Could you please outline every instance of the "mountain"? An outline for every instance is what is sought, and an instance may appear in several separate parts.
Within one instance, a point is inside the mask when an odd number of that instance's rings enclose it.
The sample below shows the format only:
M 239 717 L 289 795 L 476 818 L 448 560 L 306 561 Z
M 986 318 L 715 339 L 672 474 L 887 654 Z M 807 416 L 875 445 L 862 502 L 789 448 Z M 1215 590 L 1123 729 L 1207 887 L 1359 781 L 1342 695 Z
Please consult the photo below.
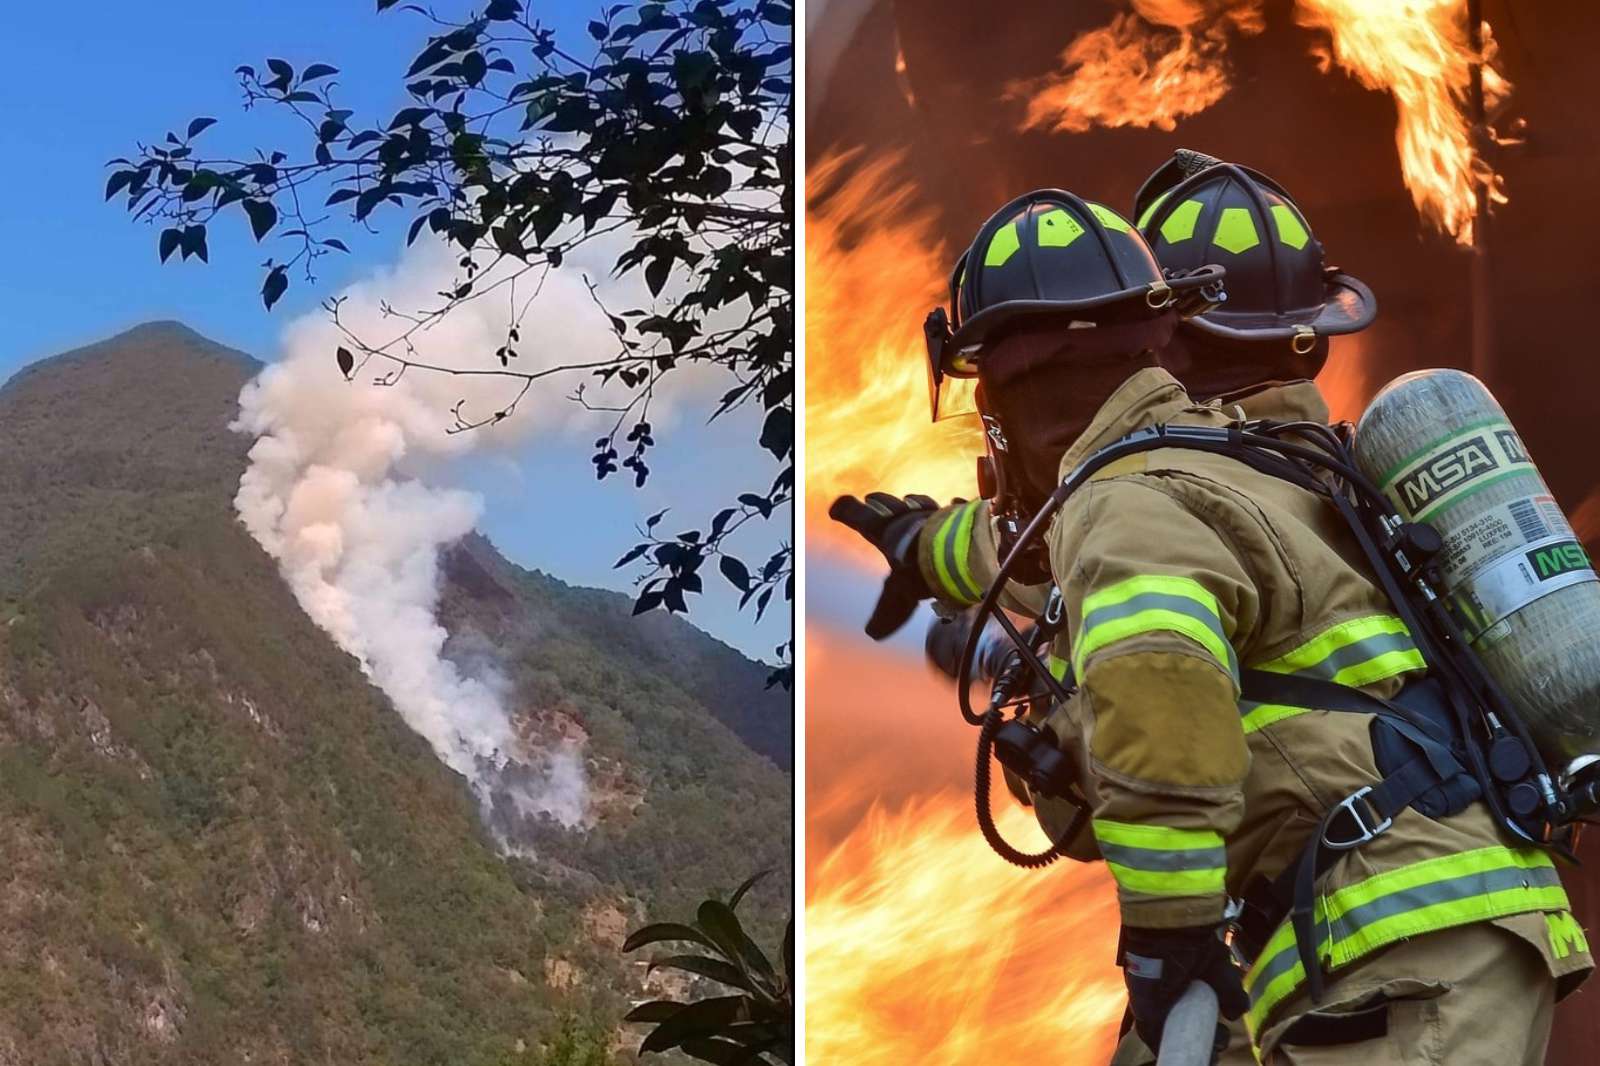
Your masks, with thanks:
M 757 939 L 774 944 L 791 904 L 791 717 L 786 697 L 763 688 L 767 670 L 677 618 L 631 618 L 625 596 L 574 587 L 514 565 L 478 536 L 445 554 L 440 610 L 452 657 L 490 654 L 506 677 L 519 733 L 532 745 L 561 742 L 582 751 L 590 798 L 590 821 L 576 829 L 494 806 L 490 826 L 463 778 L 446 769 L 359 669 L 302 611 L 274 565 L 236 521 L 231 504 L 249 442 L 228 431 L 239 389 L 260 365 L 175 323 L 154 323 L 22 370 L 0 389 L 0 906 L 0 1064 L 357 1063 L 505 1066 L 577 1061 L 559 1035 L 594 1028 L 619 1062 L 631 1059 L 616 1019 L 645 990 L 643 968 L 618 953 L 622 935 L 645 920 L 681 919 L 760 868 L 775 870 L 746 903 Z

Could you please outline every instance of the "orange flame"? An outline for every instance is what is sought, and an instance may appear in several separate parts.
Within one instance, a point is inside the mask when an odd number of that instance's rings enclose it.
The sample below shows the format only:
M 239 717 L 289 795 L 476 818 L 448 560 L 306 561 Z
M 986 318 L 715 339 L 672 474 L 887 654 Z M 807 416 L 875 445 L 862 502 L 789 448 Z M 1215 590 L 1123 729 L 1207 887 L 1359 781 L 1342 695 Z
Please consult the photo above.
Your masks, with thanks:
M 909 1062 L 954 1066 L 986 1061 L 1094 1062 L 1109 1059 L 1125 997 L 1112 961 L 1116 931 L 1115 892 L 1103 869 L 1063 862 L 1044 871 L 1019 871 L 993 855 L 976 831 L 969 792 L 957 784 L 970 762 L 974 735 L 955 718 L 949 686 L 885 651 L 855 648 L 813 628 L 808 634 L 808 760 L 829 770 L 808 780 L 807 840 L 811 855 L 806 906 L 807 1060 L 836 1066 L 895 1066 Z M 1043 847 L 1042 832 L 997 786 L 997 819 L 1008 839 L 1027 848 Z M 886 776 L 884 753 L 893 750 L 893 773 Z
M 1023 129 L 1045 129 L 1055 132 L 1083 132 L 1094 126 L 1156 128 L 1172 132 L 1177 120 L 1204 110 L 1225 96 L 1229 85 L 1221 59 L 1221 38 L 1215 35 L 1197 36 L 1185 31 L 1169 33 L 1156 30 L 1132 13 L 1116 14 L 1107 26 L 1079 35 L 1061 54 L 1059 74 L 1016 82 L 1007 87 L 1006 98 L 1028 100 Z
M 974 458 L 984 450 L 975 418 L 931 424 L 927 399 L 926 353 L 920 327 L 923 313 L 948 301 L 944 285 L 951 255 L 937 235 L 932 214 L 918 202 L 915 187 L 897 177 L 898 155 L 886 155 L 863 163 L 855 153 L 830 158 L 809 169 L 806 245 L 807 515 L 818 519 L 837 494 L 880 490 L 893 493 L 922 492 L 940 499 L 974 494 Z
M 1472 243 L 1478 188 L 1485 184 L 1493 201 L 1506 202 L 1499 177 L 1480 156 L 1473 142 L 1472 119 L 1466 112 L 1472 65 L 1478 59 L 1468 43 L 1465 0 L 1298 0 L 1295 19 L 1302 25 L 1329 32 L 1333 61 L 1366 87 L 1388 91 L 1395 100 L 1398 120 L 1396 138 L 1404 179 L 1421 217 L 1464 244 Z M 1486 62 L 1492 57 L 1492 38 L 1485 23 L 1485 92 L 1488 100 L 1509 91 L 1509 85 Z
M 1361 333 L 1331 338 L 1329 358 L 1321 374 L 1317 376 L 1316 382 L 1329 406 L 1331 421 L 1357 421 L 1382 382 L 1377 381 L 1369 351 L 1369 338 Z
M 1466 0 L 1295 0 L 1296 23 L 1328 34 L 1328 44 L 1312 48 L 1324 72 L 1336 65 L 1365 87 L 1390 93 L 1397 108 L 1396 138 L 1404 181 L 1424 222 L 1471 245 L 1480 187 L 1492 202 L 1506 202 L 1501 180 L 1475 146 L 1469 94 L 1473 63 L 1482 60 L 1485 105 L 1495 107 L 1512 87 L 1492 65 L 1495 50 L 1487 22 L 1482 25 L 1483 55 L 1474 54 L 1468 35 Z M 1225 53 L 1230 29 L 1249 34 L 1263 29 L 1262 0 L 1131 0 L 1133 12 L 1116 14 L 1107 26 L 1084 32 L 1065 47 L 1056 74 L 1008 85 L 1006 97 L 1027 100 L 1022 127 L 1079 133 L 1094 126 L 1174 129 L 1176 121 L 1213 105 L 1230 90 Z

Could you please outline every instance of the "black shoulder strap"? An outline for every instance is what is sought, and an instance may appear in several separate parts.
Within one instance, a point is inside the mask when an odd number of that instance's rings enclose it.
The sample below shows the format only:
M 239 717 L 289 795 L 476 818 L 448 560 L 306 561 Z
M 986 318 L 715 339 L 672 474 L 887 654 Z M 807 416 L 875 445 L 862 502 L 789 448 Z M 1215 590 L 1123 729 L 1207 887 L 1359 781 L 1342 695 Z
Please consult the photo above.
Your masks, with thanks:
M 1301 855 L 1270 884 L 1269 894 L 1277 914 L 1287 911 L 1313 1003 L 1320 1001 L 1323 985 L 1318 945 L 1324 937 L 1324 925 L 1315 919 L 1315 882 L 1344 852 L 1386 831 L 1393 819 L 1433 787 L 1467 771 L 1450 748 L 1449 738 L 1440 736 L 1434 724 L 1404 706 L 1345 685 L 1309 677 L 1271 673 L 1247 668 L 1241 671 L 1241 697 L 1247 700 L 1338 712 L 1371 714 L 1382 718 L 1419 751 L 1418 756 L 1330 809 L 1322 818 Z M 1270 929 L 1260 935 L 1263 944 Z

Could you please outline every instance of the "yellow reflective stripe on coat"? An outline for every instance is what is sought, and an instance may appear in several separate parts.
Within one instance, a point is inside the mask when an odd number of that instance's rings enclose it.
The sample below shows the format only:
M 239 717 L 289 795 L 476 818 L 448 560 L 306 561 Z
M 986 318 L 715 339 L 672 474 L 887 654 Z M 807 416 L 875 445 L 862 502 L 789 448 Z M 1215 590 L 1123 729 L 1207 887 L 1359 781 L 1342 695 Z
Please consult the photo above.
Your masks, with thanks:
M 1128 638 L 1156 631 L 1175 632 L 1193 641 L 1210 653 L 1238 681 L 1237 659 L 1224 627 L 1215 596 L 1197 581 L 1186 577 L 1166 575 L 1144 575 L 1125 579 L 1086 597 L 1082 606 L 1083 620 L 1074 650 L 1073 666 L 1075 674 L 1082 679 L 1087 658 L 1102 648 Z
M 1354 619 L 1332 626 L 1284 655 L 1254 667 L 1264 671 L 1318 679 L 1354 687 L 1359 687 L 1427 668 L 1403 621 L 1394 615 L 1380 614 Z M 1240 700 L 1241 724 L 1246 734 L 1315 709 Z
M 1315 678 L 1358 688 L 1408 671 L 1425 669 L 1425 664 L 1403 621 L 1394 615 L 1378 614 L 1346 621 L 1330 627 L 1286 654 L 1257 666 L 1262 671 Z
M 1558 913 L 1547 913 L 1545 917 L 1551 949 L 1557 959 L 1564 959 L 1575 951 L 1588 952 L 1588 944 L 1582 927 L 1573 915 L 1567 911 Z
M 1213 831 L 1176 829 L 1156 825 L 1127 823 L 1104 819 L 1093 819 L 1092 828 L 1100 851 L 1119 886 L 1128 891 L 1155 896 L 1191 896 L 1216 894 L 1223 892 L 1226 870 L 1226 854 L 1221 836 Z
M 1401 939 L 1529 911 L 1566 912 L 1570 906 L 1550 857 L 1538 849 L 1492 846 L 1414 863 L 1384 872 L 1319 897 L 1314 914 L 1318 929 L 1327 930 L 1315 953 L 1328 969 L 1336 970 Z M 1251 1003 L 1245 1018 L 1253 1036 L 1257 1036 L 1272 1010 L 1298 990 L 1305 977 L 1292 926 L 1285 920 L 1269 939 L 1244 979 Z
M 972 576 L 968 559 L 971 547 L 973 526 L 980 501 L 972 501 L 953 512 L 943 521 L 935 534 L 932 555 L 937 575 L 947 596 L 963 604 L 977 603 L 983 594 Z
M 1065 659 L 1059 657 L 1051 652 L 1047 658 L 1047 667 L 1050 674 L 1058 681 L 1063 681 L 1067 676 L 1070 663 Z

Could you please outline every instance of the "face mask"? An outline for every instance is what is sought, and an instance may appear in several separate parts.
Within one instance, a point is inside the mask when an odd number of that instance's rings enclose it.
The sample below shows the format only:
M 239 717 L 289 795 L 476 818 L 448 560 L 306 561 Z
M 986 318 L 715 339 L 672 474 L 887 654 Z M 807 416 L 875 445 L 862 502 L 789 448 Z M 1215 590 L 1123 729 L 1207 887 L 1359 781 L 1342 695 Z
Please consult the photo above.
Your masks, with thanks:
M 999 422 L 1012 461 L 1007 475 L 1022 482 L 1016 487 L 1025 504 L 1037 508 L 1058 483 L 1060 460 L 1114 390 L 1139 368 L 1157 365 L 1155 354 L 1171 340 L 1177 317 L 1169 312 L 1158 318 L 1078 328 L 1053 327 L 1013 333 L 991 343 L 978 360 L 980 391 L 985 412 Z

